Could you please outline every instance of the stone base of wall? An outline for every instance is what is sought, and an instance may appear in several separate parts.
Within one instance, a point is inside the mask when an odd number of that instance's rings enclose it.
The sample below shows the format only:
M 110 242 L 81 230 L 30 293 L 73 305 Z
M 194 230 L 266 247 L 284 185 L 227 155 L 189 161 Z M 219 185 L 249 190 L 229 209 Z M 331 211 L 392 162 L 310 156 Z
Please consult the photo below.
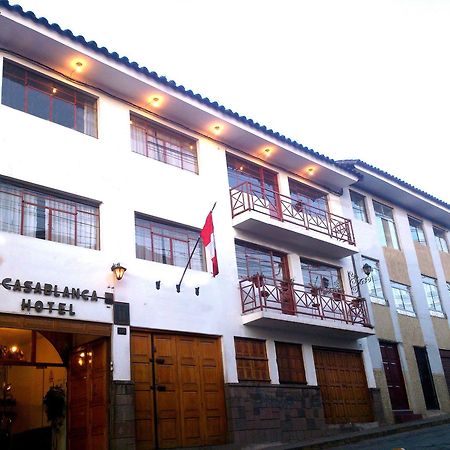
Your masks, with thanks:
M 377 421 L 381 425 L 386 425 L 388 422 L 384 412 L 383 403 L 381 392 L 379 388 L 369 388 L 370 393 L 372 402 L 373 413 L 374 417 L 374 421 Z
M 136 446 L 135 439 L 135 424 L 134 401 L 134 383 L 130 381 L 113 381 L 111 385 L 111 396 L 110 431 L 111 441 L 110 450 L 135 450 Z
M 319 387 L 280 385 L 248 384 L 225 384 L 225 393 L 227 407 L 229 442 L 240 446 L 253 443 L 298 441 L 322 436 L 328 434 L 324 416 Z

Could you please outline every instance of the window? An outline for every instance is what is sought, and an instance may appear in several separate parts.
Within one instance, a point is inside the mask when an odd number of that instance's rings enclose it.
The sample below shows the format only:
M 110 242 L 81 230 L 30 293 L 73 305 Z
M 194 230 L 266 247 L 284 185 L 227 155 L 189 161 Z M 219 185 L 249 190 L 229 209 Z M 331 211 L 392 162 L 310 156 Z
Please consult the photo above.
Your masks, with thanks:
M 96 99 L 67 85 L 5 60 L 4 64 L 2 94 L 2 103 L 13 108 L 78 131 L 85 134 L 95 137 L 97 136 L 97 124 Z
M 326 213 L 328 211 L 327 194 L 323 192 L 301 183 L 291 179 L 289 179 L 289 186 L 291 198 L 296 202 L 297 208 L 301 205 L 306 208 L 307 212 L 310 214 Z
M 305 286 L 318 288 L 327 291 L 337 290 L 338 291 L 342 291 L 342 286 L 339 269 L 335 267 L 312 261 L 302 261 L 301 266 L 303 277 L 303 282 Z
M 237 367 L 238 379 L 240 382 L 245 381 L 253 381 L 270 382 L 270 378 L 267 358 L 265 341 L 262 340 L 234 337 L 235 345 Z
M 171 225 L 144 218 L 136 217 L 135 222 L 136 246 L 136 257 L 138 258 L 170 265 L 185 267 L 188 261 L 190 255 L 199 237 L 199 232 L 184 227 Z M 206 270 L 202 245 L 198 245 L 189 264 L 189 268 L 203 271 Z
M 0 231 L 4 231 L 51 241 L 93 249 L 99 249 L 99 216 L 98 207 L 85 204 L 49 194 L 28 189 L 8 183 L 0 181 Z
M 356 192 L 352 191 L 350 191 L 350 196 L 352 204 L 353 212 L 356 219 L 366 222 L 368 222 L 366 207 L 365 202 L 365 197 L 362 195 Z
M 422 222 L 414 218 L 408 216 L 409 224 L 413 240 L 420 243 L 425 244 L 426 242 L 423 230 Z
M 399 249 L 399 245 L 397 237 L 393 215 L 393 210 L 389 207 L 380 203 L 373 201 L 376 219 L 376 223 L 379 237 L 383 246 Z
M 372 271 L 368 279 L 367 284 L 369 290 L 369 294 L 372 301 L 376 302 L 381 300 L 383 304 L 386 302 L 385 299 L 382 287 L 380 272 L 379 265 L 378 261 L 363 257 L 362 259 L 363 265 L 368 264 L 372 267 Z
M 435 227 L 433 227 L 433 229 L 438 249 L 443 252 L 449 252 L 449 250 L 446 238 L 446 231 L 442 229 Z
M 286 259 L 284 255 L 272 251 L 267 249 L 254 247 L 243 243 L 236 243 L 235 245 L 238 270 L 238 274 L 239 278 L 243 278 L 250 277 L 256 274 L 264 275 L 269 281 L 289 279 Z
M 414 314 L 414 309 L 411 298 L 409 286 L 394 282 L 391 282 L 392 290 L 395 303 L 397 309 L 402 311 L 406 311 Z
M 437 280 L 433 278 L 426 276 L 422 275 L 422 280 L 429 309 L 429 310 L 442 313 L 442 308 L 438 290 L 437 285 Z
M 196 144 L 195 140 L 171 130 L 153 122 L 133 114 L 130 115 L 131 138 L 132 151 L 145 156 L 162 162 L 194 173 L 198 173 L 198 168 Z
M 298 344 L 294 344 L 275 342 L 277 363 L 280 383 L 291 383 L 306 384 L 306 379 L 302 351 L 302 346 Z
M 247 182 L 257 194 L 263 194 L 268 197 L 273 197 L 275 191 L 278 191 L 277 178 L 277 174 L 263 167 L 230 154 L 227 154 L 227 167 L 229 184 L 230 188 L 235 188 L 241 190 L 246 190 L 242 185 Z

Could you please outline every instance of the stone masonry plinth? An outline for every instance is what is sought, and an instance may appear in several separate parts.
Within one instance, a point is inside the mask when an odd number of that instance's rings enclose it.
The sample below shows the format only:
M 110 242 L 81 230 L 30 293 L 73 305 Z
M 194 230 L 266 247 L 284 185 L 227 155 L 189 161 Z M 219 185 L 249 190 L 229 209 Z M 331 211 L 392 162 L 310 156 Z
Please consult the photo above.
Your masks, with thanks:
M 225 392 L 227 407 L 229 442 L 239 445 L 262 442 L 284 442 L 293 440 L 297 441 L 321 436 L 326 434 L 326 428 L 320 392 L 319 388 L 299 385 L 273 385 L 240 383 L 225 385 Z

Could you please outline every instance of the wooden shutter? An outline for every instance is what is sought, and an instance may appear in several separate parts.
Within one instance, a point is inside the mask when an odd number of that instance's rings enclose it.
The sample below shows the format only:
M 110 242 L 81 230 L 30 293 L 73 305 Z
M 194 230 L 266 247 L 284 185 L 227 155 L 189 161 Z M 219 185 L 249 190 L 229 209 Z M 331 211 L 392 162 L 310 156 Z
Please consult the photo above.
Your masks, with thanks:
M 275 343 L 279 378 L 279 383 L 297 383 L 304 384 L 306 383 L 306 379 L 301 345 L 277 342 Z
M 265 341 L 261 340 L 242 338 L 235 337 L 235 345 L 237 366 L 238 378 L 239 381 L 257 381 L 270 382 L 268 363 L 266 351 Z

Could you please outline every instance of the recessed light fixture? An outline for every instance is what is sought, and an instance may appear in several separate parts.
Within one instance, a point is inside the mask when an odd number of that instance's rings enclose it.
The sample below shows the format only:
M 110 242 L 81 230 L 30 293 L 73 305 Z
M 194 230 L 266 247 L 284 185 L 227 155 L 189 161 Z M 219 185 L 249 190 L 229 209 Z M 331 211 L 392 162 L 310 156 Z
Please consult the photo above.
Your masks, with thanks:
M 53 87 L 52 90 L 52 94 L 56 94 L 57 92 L 57 88 Z
M 313 167 L 309 167 L 308 166 L 307 171 L 309 175 L 313 175 L 315 171 L 315 168 Z
M 222 131 L 223 130 L 223 126 L 219 124 L 215 124 L 214 126 L 213 124 L 212 131 L 215 135 L 219 135 Z
M 157 107 L 159 107 L 160 106 L 162 102 L 162 98 L 160 96 L 154 95 L 149 98 L 149 102 L 150 106 Z
M 76 61 L 75 64 L 75 72 L 80 73 L 83 69 L 83 63 L 80 61 Z
M 265 149 L 264 147 L 264 152 L 268 154 L 271 153 L 272 149 L 270 147 L 266 147 Z

